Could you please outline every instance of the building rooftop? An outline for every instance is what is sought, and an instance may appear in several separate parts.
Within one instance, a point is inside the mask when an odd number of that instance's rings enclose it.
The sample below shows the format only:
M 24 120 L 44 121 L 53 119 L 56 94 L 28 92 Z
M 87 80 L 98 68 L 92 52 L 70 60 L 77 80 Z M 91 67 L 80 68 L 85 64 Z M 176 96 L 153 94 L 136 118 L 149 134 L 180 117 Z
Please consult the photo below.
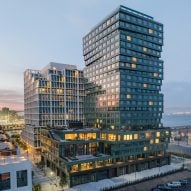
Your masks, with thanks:
M 136 17 L 142 18 L 142 19 L 144 18 L 145 20 L 149 20 L 149 21 L 157 23 L 163 25 L 160 22 L 154 21 L 154 18 L 148 15 L 138 11 L 132 9 L 124 6 L 122 5 L 121 5 L 116 9 L 114 10 L 101 21 L 90 30 L 90 32 L 85 35 L 83 39 L 96 29 L 96 28 L 102 24 L 111 17 L 115 14 L 119 12 L 119 11 L 123 11 Z
M 88 132 L 97 132 L 100 130 L 96 128 L 91 128 L 75 129 L 61 129 L 55 128 L 57 129 L 50 129 L 50 132 L 49 130 L 51 137 L 52 135 L 52 138 L 58 141 L 65 142 L 69 142 L 66 140 L 64 140 L 63 134 L 70 133 L 78 133 L 83 132 L 81 133 Z
M 120 10 L 120 9 L 133 14 L 139 16 L 144 17 L 144 18 L 153 20 L 153 17 L 150 16 L 135 10 L 129 8 L 122 5 L 120 5 L 118 9 Z
M 16 147 L 9 139 L 6 134 L 1 133 L 0 136 L 0 157 L 3 156 L 8 156 L 15 155 L 16 153 Z
M 8 142 L 0 142 L 0 152 L 4 150 L 10 150 L 14 149 L 14 145 L 13 147 L 12 143 Z
M 14 155 L 10 156 L 5 156 L 7 157 L 0 156 L 0 165 L 4 165 L 13 164 L 27 162 L 28 160 L 28 159 L 22 156 Z
M 70 70 L 77 70 L 82 71 L 79 69 L 77 69 L 76 65 L 66 64 L 59 63 L 53 62 L 51 62 L 48 64 L 40 70 L 28 69 L 24 71 L 30 73 L 35 74 L 42 75 L 41 77 L 45 76 L 47 75 L 47 71 L 50 69 L 51 70 L 56 70 L 61 71 L 65 69 Z
M 4 134 L 0 134 L 0 141 L 3 141 L 7 139 L 6 135 Z
M 74 70 L 78 68 L 74 65 L 65 64 L 53 62 L 50 62 L 50 63 L 43 68 L 42 68 L 41 72 L 44 73 L 46 70 L 51 69 L 55 69 L 61 71 L 64 69 Z
M 65 160 L 67 160 L 67 162 L 81 161 L 85 161 L 93 159 L 97 159 L 99 157 L 100 160 L 100 157 L 108 157 L 111 155 L 107 155 L 105 154 L 100 153 L 96 155 L 78 155 L 74 157 L 64 157 Z

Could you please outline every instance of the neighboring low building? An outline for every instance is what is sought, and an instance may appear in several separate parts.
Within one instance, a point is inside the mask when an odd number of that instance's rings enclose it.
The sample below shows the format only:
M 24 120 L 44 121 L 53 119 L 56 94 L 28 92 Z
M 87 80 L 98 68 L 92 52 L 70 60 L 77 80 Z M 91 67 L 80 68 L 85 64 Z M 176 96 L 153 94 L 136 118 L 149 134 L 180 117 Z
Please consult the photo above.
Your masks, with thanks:
M 49 167 L 62 177 L 66 176 L 70 187 L 71 186 L 113 177 L 133 172 L 164 165 L 170 164 L 170 155 L 166 151 L 170 135 L 169 129 L 163 128 L 156 130 L 143 131 L 111 130 L 101 130 L 96 128 L 74 129 L 54 129 L 42 128 L 41 138 L 42 148 L 42 160 L 44 161 L 45 165 Z
M 0 191 L 32 191 L 32 164 L 30 160 L 22 156 L 18 155 L 17 154 L 18 148 L 10 142 L 7 136 L 1 132 L 0 133 L 0 138 L 1 136 L 0 143 Z
M 14 148 L 10 142 L 4 141 L 6 142 L 0 142 L 0 157 L 4 157 L 12 155 L 16 155 L 17 153 L 17 148 Z
M 0 157 L 0 191 L 32 191 L 32 166 L 31 162 L 27 159 L 21 156 L 9 156 L 5 157 Z

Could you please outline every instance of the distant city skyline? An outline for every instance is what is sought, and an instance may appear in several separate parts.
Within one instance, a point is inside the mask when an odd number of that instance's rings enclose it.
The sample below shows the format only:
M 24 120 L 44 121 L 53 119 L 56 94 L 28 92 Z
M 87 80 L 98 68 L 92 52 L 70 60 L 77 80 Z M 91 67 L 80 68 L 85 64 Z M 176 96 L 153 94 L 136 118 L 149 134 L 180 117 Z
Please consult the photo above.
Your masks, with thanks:
M 153 16 L 155 20 L 164 23 L 164 44 L 162 58 L 164 61 L 164 71 L 163 92 L 165 95 L 165 108 L 186 108 L 191 111 L 191 101 L 189 95 L 191 92 L 191 80 L 190 76 L 191 68 L 189 65 L 189 53 L 191 52 L 189 36 L 191 32 L 191 27 L 189 24 L 191 16 L 190 8 L 191 4 L 189 0 L 180 1 L 176 0 L 172 2 L 163 0 L 159 1 L 145 0 L 144 1 L 132 0 L 127 1 L 123 0 L 116 1 L 106 0 L 104 2 L 100 0 L 82 0 L 76 1 L 72 0 L 67 2 L 59 0 L 55 2 L 48 0 L 36 1 L 26 1 L 22 0 L 14 1 L 9 0 L 1 2 L 0 7 L 0 22 L 1 26 L 0 37 L 0 59 L 1 67 L 0 74 L 1 78 L 0 83 L 0 108 L 7 107 L 18 110 L 23 110 L 23 73 L 25 69 L 30 68 L 40 69 L 50 62 L 56 62 L 68 64 L 76 64 L 80 69 L 84 67 L 82 51 L 82 38 L 86 32 L 90 30 L 101 18 L 105 17 L 107 13 L 117 8 L 120 4 L 147 14 Z

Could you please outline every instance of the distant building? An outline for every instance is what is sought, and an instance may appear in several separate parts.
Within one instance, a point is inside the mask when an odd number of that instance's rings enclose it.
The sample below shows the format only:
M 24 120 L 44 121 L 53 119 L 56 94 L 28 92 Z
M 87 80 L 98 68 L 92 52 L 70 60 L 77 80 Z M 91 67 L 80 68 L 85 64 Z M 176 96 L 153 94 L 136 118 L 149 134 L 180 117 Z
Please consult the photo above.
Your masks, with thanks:
M 24 74 L 24 108 L 25 124 L 25 128 L 22 133 L 22 137 L 25 142 L 35 148 L 40 147 L 40 139 L 39 135 L 40 127 L 67 127 L 70 121 L 84 121 L 83 106 L 84 95 L 84 91 L 83 72 L 79 70 L 73 65 L 62 64 L 56 63 L 50 63 L 45 67 L 41 70 L 26 70 Z
M 188 132 L 188 136 L 187 134 L 188 138 L 187 136 L 188 142 L 187 140 L 188 145 L 191 145 L 191 132 Z
M 19 128 L 23 128 L 24 121 L 23 120 L 21 116 L 19 116 L 18 112 L 14 110 L 10 110 L 9 108 L 4 107 L 0 112 L 0 129 L 5 129 L 3 130 L 10 129 L 13 127 L 11 126 L 16 126 L 16 127 L 18 126 Z

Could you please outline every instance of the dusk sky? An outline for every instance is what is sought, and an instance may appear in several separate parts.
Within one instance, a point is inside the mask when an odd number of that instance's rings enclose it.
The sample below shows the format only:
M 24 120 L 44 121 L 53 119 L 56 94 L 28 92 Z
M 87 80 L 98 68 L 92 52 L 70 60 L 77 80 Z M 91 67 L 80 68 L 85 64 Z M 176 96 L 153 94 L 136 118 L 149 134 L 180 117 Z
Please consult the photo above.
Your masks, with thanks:
M 112 11 L 117 8 L 120 4 L 144 13 L 153 16 L 155 20 L 164 24 L 164 44 L 162 58 L 165 62 L 164 67 L 163 93 L 165 94 L 165 108 L 177 108 L 191 110 L 191 63 L 190 59 L 191 51 L 191 21 L 191 0 L 72 0 L 68 1 L 64 0 L 5 0 L 0 2 L 0 73 L 0 107 L 7 106 L 17 110 L 23 110 L 23 74 L 24 70 L 29 68 L 34 69 L 40 69 L 50 62 L 56 62 L 68 64 L 76 64 L 81 70 L 84 66 L 82 51 L 82 37 L 87 33 L 99 22 Z

